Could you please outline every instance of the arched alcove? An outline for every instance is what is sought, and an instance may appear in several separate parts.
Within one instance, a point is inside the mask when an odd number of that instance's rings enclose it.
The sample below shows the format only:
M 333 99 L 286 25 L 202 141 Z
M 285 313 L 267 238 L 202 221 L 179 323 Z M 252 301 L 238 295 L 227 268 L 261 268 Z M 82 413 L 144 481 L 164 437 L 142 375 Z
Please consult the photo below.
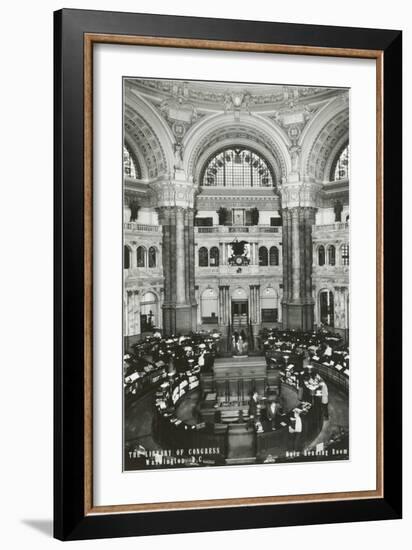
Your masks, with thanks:
M 250 148 L 265 159 L 269 166 L 272 174 L 277 182 L 281 182 L 290 171 L 290 156 L 288 150 L 290 143 L 289 138 L 281 128 L 272 121 L 266 118 L 258 116 L 251 117 L 244 113 L 240 113 L 239 120 L 235 122 L 232 118 L 224 114 L 209 117 L 204 121 L 202 121 L 187 133 L 184 140 L 184 166 L 186 173 L 192 176 L 196 182 L 200 182 L 202 173 L 208 159 L 221 149 L 235 145 L 240 148 Z

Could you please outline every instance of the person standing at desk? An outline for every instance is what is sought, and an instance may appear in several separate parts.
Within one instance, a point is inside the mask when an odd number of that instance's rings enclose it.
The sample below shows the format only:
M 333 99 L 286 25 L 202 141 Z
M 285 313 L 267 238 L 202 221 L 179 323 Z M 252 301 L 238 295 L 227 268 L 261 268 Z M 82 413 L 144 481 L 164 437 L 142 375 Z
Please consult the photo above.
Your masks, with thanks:
M 258 392 L 254 391 L 251 398 L 249 402 L 249 407 L 248 412 L 249 418 L 251 423 L 255 424 L 258 419 Z
M 289 437 L 291 450 L 295 451 L 299 450 L 300 440 L 300 436 L 302 432 L 302 422 L 299 411 L 295 410 L 294 413 L 294 417 L 290 418 L 289 426 L 288 431 L 289 429 Z
M 319 388 L 321 392 L 321 401 L 323 418 L 326 420 L 329 420 L 328 399 L 328 389 L 326 384 L 323 380 L 320 384 Z
M 276 400 L 273 400 L 268 403 L 267 412 L 267 417 L 268 419 L 271 423 L 271 427 L 272 431 L 276 431 L 276 421 L 277 415 L 279 411 L 279 405 Z

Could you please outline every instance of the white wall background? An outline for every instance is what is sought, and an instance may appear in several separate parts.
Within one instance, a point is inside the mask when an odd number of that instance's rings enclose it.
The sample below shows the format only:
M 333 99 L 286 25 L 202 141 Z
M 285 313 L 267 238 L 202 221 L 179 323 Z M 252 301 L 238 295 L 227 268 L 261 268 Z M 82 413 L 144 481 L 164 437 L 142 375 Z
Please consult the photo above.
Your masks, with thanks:
M 6 549 L 29 548 L 33 550 L 57 547 L 59 543 L 51 538 L 52 496 L 52 145 L 52 35 L 52 11 L 64 7 L 200 16 L 401 29 L 404 33 L 405 99 L 411 87 L 411 45 L 408 37 L 412 24 L 407 2 L 395 0 L 389 3 L 372 3 L 349 0 L 339 4 L 318 0 L 296 0 L 292 3 L 259 1 L 251 2 L 210 0 L 204 3 L 190 0 L 113 1 L 105 0 L 73 1 L 63 5 L 55 0 L 44 0 L 40 3 L 24 0 L 17 3 L 6 2 L 2 10 L 0 112 L 0 167 L 1 177 L 0 224 L 2 268 L 0 272 L 0 357 L 1 373 L 0 394 L 1 442 L 0 465 L 0 545 Z M 410 423 L 411 402 L 405 405 L 405 519 L 401 521 L 198 534 L 72 543 L 70 547 L 128 548 L 169 549 L 203 547 L 224 548 L 226 544 L 239 549 L 262 546 L 284 548 L 303 545 L 308 550 L 324 546 L 339 550 L 363 542 L 377 550 L 398 546 L 412 536 L 412 478 L 409 468 L 412 446 Z M 405 281 L 412 278 L 412 263 L 406 254 L 411 244 L 412 221 L 405 216 Z M 408 135 L 412 128 L 411 109 L 404 101 L 405 136 L 404 147 L 405 157 L 411 146 Z M 404 213 L 412 207 L 410 187 L 404 186 Z M 405 286 L 405 310 L 412 311 L 412 292 Z M 405 341 L 411 330 L 411 321 L 405 317 Z M 406 367 L 404 387 L 408 388 L 412 379 Z

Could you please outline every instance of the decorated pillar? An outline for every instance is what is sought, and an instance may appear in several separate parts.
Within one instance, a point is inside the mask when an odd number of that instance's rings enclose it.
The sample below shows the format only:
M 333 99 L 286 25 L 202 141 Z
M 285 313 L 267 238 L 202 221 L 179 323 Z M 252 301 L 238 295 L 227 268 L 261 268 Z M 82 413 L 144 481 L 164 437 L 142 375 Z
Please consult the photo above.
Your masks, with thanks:
M 178 334 L 184 334 L 196 330 L 197 324 L 197 303 L 195 293 L 195 271 L 194 222 L 193 207 L 195 188 L 192 182 L 183 180 L 180 174 L 175 173 L 175 178 L 162 178 L 150 184 L 158 213 L 163 235 L 162 253 L 164 280 L 163 327 L 165 335 Z
M 283 287 L 282 310 L 282 322 L 284 328 L 302 330 L 312 330 L 314 322 L 314 301 L 312 295 L 312 227 L 315 223 L 315 215 L 317 207 L 317 198 L 321 185 L 310 181 L 293 181 L 284 183 L 282 187 L 282 208 L 283 230 L 282 234 L 283 262 Z

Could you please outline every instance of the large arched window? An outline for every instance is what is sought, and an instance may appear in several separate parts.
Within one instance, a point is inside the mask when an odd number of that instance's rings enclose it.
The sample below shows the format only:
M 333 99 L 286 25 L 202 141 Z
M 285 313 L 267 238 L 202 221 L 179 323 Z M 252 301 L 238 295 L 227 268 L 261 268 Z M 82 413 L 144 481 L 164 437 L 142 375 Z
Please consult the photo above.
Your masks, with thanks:
M 126 146 L 123 146 L 123 162 L 124 176 L 136 179 L 141 179 L 141 172 L 140 167 L 137 161 L 133 156 L 130 151 Z
M 153 268 L 156 267 L 156 248 L 152 246 L 152 247 L 149 248 L 148 255 L 148 266 L 149 268 Z
M 349 143 L 341 152 L 338 157 L 334 166 L 333 175 L 333 180 L 337 180 L 348 179 L 349 175 L 349 168 L 350 154 Z
M 210 250 L 210 266 L 215 267 L 215 266 L 219 266 L 219 249 L 216 247 L 212 247 Z
M 268 250 L 266 247 L 262 246 L 259 249 L 259 266 L 268 266 Z
M 320 245 L 318 249 L 318 265 L 321 266 L 325 265 L 325 249 L 323 245 Z
M 209 159 L 203 171 L 201 179 L 201 185 L 206 186 L 233 187 L 273 187 L 275 183 L 271 170 L 267 161 L 255 152 L 249 149 L 237 146 L 222 150 Z
M 136 251 L 136 258 L 137 264 L 136 262 L 137 267 L 145 267 L 146 263 L 146 257 L 145 259 L 146 254 L 146 250 L 144 247 L 140 246 L 139 246 Z
M 276 246 L 272 246 L 270 249 L 269 255 L 270 263 L 271 266 L 278 266 L 279 264 L 279 251 L 277 247 Z
M 328 250 L 327 248 L 328 258 L 328 265 L 334 266 L 336 262 L 336 250 L 334 245 L 329 245 Z
M 349 245 L 347 244 L 343 244 L 341 247 L 341 255 L 342 265 L 347 266 L 349 265 Z
M 129 269 L 130 267 L 130 251 L 129 247 L 125 245 L 124 248 L 124 269 Z
M 198 253 L 199 267 L 208 267 L 208 251 L 206 247 L 201 247 Z

